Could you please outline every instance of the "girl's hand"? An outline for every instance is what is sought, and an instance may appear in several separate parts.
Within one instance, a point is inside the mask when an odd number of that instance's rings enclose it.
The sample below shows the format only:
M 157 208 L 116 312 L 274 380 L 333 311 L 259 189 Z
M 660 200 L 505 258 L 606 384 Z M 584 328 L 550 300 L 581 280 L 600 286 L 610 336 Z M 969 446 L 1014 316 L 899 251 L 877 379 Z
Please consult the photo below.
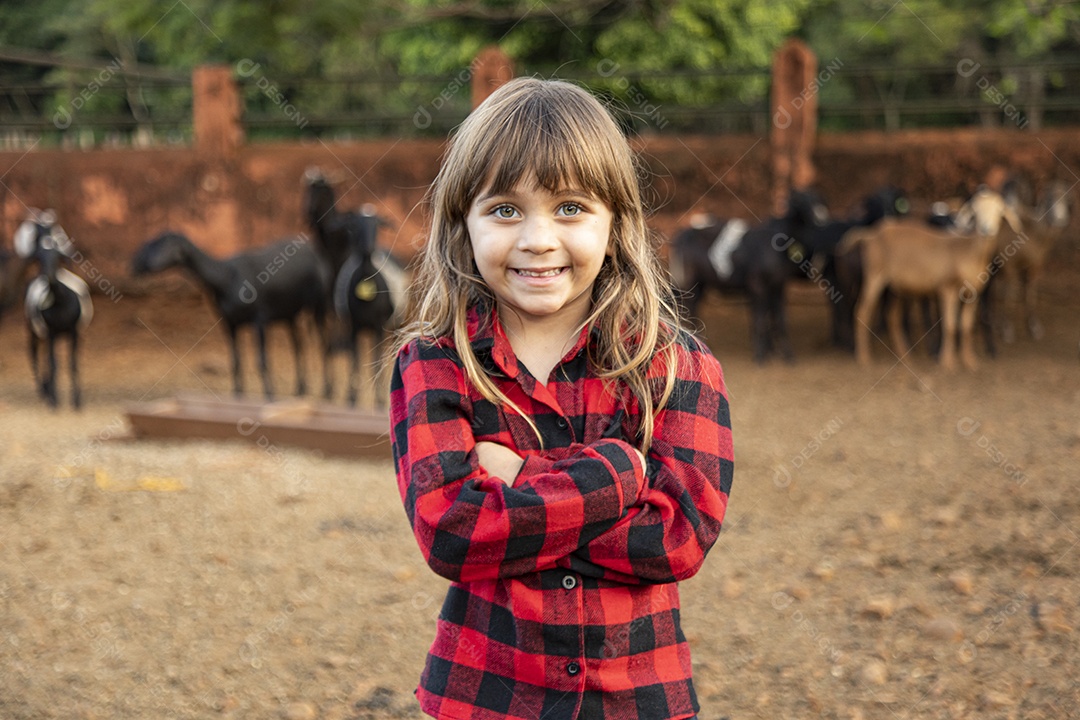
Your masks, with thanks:
M 480 465 L 485 469 L 490 476 L 500 479 L 508 486 L 512 485 L 524 461 L 516 452 L 505 446 L 496 443 L 481 441 L 476 444 L 475 449 Z

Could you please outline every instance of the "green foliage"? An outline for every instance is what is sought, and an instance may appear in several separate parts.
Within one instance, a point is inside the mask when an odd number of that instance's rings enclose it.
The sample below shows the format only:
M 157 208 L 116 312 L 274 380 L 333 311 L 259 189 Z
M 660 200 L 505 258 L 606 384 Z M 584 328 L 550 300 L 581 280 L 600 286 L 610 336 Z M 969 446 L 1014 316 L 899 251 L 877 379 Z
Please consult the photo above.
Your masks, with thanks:
M 772 54 L 784 39 L 799 29 L 801 12 L 809 5 L 809 0 L 732 0 L 722 3 L 711 0 L 679 0 L 650 19 L 644 16 L 631 17 L 611 26 L 598 36 L 596 46 L 600 57 L 617 65 L 620 70 L 685 71 L 707 71 L 696 76 L 640 82 L 640 88 L 651 98 L 664 103 L 698 105 L 713 103 L 722 98 L 734 98 L 745 102 L 760 99 L 768 90 L 763 77 L 724 76 L 727 71 L 770 66 Z
M 259 78 L 248 77 L 246 102 L 267 105 L 266 84 L 270 83 L 305 116 L 318 117 L 373 111 L 408 114 L 418 107 L 444 107 L 460 114 L 467 110 L 468 64 L 482 48 L 496 43 L 513 58 L 520 72 L 575 77 L 631 108 L 761 106 L 768 98 L 768 75 L 741 71 L 767 68 L 777 47 L 790 35 L 802 37 L 818 55 L 820 65 L 842 68 L 818 89 L 822 102 L 855 102 L 860 98 L 932 97 L 958 78 L 893 71 L 897 67 L 952 63 L 966 57 L 976 61 L 1037 60 L 1080 49 L 1080 11 L 1075 3 L 1056 0 L 618 0 L 326 0 L 312 4 L 302 0 L 183 0 L 40 0 L 35 3 L 0 3 L 0 43 L 75 58 L 168 68 L 182 76 L 203 63 L 258 63 Z M 178 115 L 191 100 L 183 91 L 153 90 L 144 79 L 115 75 L 116 93 L 94 93 L 79 104 L 83 117 L 143 110 Z M 0 79 L 10 82 L 44 78 L 63 87 L 54 98 L 56 104 L 72 103 L 94 78 L 93 71 L 0 63 Z M 1005 73 L 992 78 L 1001 93 L 1019 93 L 1028 75 Z M 298 79 L 353 78 L 349 84 L 322 86 Z M 1068 83 L 1065 76 L 1047 72 L 1047 88 Z M 882 67 L 882 72 L 853 75 L 853 68 Z
M 971 1 L 963 4 L 967 7 L 953 6 L 941 0 L 869 0 L 831 0 L 814 4 L 806 19 L 806 39 L 821 58 L 839 58 L 845 65 L 852 66 L 861 64 L 926 65 L 952 59 L 959 49 L 978 42 L 984 20 L 981 12 L 974 11 Z
M 1075 4 L 1060 2 L 1056 0 L 1035 0 L 1025 3 L 996 0 L 990 8 L 986 29 L 989 36 L 1011 50 L 1014 56 L 1027 59 L 1044 57 L 1058 44 L 1076 35 L 1077 27 L 1080 22 L 1080 13 Z
M 32 3 L 0 3 L 0 47 L 7 46 L 28 47 L 52 52 L 65 42 L 65 34 L 55 27 L 54 19 L 64 12 L 67 7 L 71 4 L 70 0 L 42 0 Z M 0 67 L 3 73 L 0 78 L 9 82 L 23 82 L 39 79 L 47 73 L 47 69 L 41 66 L 6 64 Z

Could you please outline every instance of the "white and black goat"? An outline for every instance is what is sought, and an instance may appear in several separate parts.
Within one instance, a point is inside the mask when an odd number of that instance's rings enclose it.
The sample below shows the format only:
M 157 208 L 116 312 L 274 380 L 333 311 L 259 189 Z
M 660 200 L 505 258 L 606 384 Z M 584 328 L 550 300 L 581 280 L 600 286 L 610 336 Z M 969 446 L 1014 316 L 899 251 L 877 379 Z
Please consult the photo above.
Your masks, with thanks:
M 71 402 L 73 407 L 81 408 L 82 396 L 78 367 L 79 334 L 89 325 L 93 315 L 93 307 L 88 286 L 82 279 L 61 265 L 70 258 L 71 241 L 56 223 L 54 214 L 32 212 L 31 216 L 19 226 L 15 236 L 16 255 L 31 267 L 36 267 L 37 273 L 28 284 L 24 300 L 24 309 L 28 328 L 29 352 L 34 381 L 39 393 L 48 404 L 55 408 L 59 405 L 56 384 L 56 343 L 61 338 L 67 338 L 69 345 L 69 366 L 71 382 Z M 45 367 L 41 367 L 39 354 L 42 345 L 46 348 Z

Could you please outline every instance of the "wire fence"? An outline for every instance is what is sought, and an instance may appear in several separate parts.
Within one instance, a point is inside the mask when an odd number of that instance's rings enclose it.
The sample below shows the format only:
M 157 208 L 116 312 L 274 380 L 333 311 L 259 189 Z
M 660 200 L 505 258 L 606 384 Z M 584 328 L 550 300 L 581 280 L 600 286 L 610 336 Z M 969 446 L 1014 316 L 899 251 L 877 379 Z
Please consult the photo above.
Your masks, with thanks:
M 688 134 L 768 133 L 773 124 L 783 124 L 802 103 L 817 102 L 820 129 L 827 131 L 969 126 L 1008 127 L 1027 132 L 1050 126 L 1080 125 L 1080 57 L 1040 63 L 991 63 L 962 58 L 951 64 L 912 67 L 844 65 L 840 60 L 822 60 L 815 80 L 787 107 L 769 108 L 770 72 L 765 68 L 700 71 L 637 71 L 602 61 L 589 72 L 557 72 L 541 68 L 525 68 L 524 73 L 579 81 L 609 100 L 628 133 Z M 470 74 L 467 68 L 454 75 L 411 77 L 384 76 L 275 78 L 256 64 L 243 61 L 234 67 L 243 105 L 242 121 L 249 140 L 271 139 L 443 136 L 466 116 L 470 108 Z M 0 83 L 0 147 L 12 148 L 32 144 L 80 147 L 191 143 L 192 133 L 192 92 L 190 80 L 160 73 L 130 73 L 117 66 L 67 71 L 64 83 Z

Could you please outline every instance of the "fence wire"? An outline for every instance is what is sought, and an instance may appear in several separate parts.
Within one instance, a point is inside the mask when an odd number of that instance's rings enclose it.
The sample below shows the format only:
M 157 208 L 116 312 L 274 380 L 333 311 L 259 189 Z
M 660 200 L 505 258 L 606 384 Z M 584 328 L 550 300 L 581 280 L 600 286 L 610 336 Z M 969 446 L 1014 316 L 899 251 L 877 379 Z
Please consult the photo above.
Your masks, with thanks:
M 571 74 L 543 68 L 523 68 L 523 74 L 560 77 L 583 84 L 607 100 L 629 134 L 765 134 L 811 98 L 817 103 L 819 128 L 826 131 L 974 126 L 1037 130 L 1046 126 L 1080 126 L 1080 58 L 1043 63 L 988 63 L 962 58 L 951 64 L 934 66 L 847 66 L 837 60 L 821 60 L 815 80 L 786 108 L 769 108 L 769 68 L 753 68 L 704 71 L 638 71 L 600 62 L 592 72 Z M 256 65 L 240 63 L 234 69 L 243 104 L 242 122 L 249 140 L 269 139 L 443 136 L 465 118 L 471 105 L 469 68 L 450 76 L 396 77 L 271 77 Z M 0 146 L 10 148 L 34 144 L 87 147 L 112 144 L 187 144 L 192 138 L 192 94 L 190 81 L 161 73 L 148 76 L 123 72 L 115 67 L 67 70 L 65 82 L 5 83 L 0 64 Z

